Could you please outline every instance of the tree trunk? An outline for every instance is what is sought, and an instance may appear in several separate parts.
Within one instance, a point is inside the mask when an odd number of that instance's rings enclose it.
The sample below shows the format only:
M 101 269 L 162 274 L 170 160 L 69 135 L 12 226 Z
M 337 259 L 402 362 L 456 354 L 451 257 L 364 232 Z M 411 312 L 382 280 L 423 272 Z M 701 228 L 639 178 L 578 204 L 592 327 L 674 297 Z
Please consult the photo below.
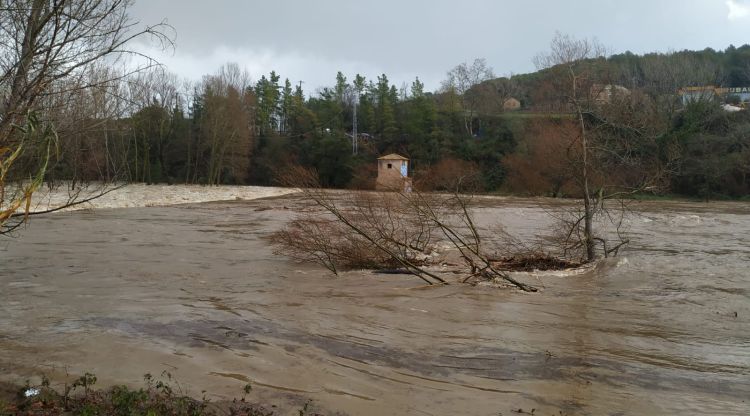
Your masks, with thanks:
M 586 257 L 588 262 L 595 260 L 595 251 L 593 233 L 593 219 L 595 207 L 592 204 L 589 186 L 588 169 L 588 147 L 585 124 L 581 109 L 577 105 L 577 109 L 581 132 L 582 156 L 583 162 L 582 173 L 584 196 L 584 242 L 586 250 Z

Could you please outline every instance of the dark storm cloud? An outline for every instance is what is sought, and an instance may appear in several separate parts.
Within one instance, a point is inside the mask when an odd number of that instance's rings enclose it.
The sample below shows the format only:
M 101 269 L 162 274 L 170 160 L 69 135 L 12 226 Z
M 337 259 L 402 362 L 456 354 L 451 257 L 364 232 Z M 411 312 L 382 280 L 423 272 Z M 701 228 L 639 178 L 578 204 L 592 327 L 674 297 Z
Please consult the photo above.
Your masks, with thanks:
M 638 53 L 656 50 L 718 48 L 750 42 L 750 0 L 587 0 L 579 1 L 531 0 L 525 2 L 480 0 L 383 0 L 377 1 L 331 0 L 309 1 L 297 0 L 249 1 L 229 0 L 197 1 L 140 0 L 133 9 L 133 17 L 145 23 L 166 19 L 178 31 L 175 53 L 157 54 L 173 72 L 194 79 L 216 70 L 221 64 L 232 61 L 246 67 L 255 78 L 274 69 L 294 82 L 304 80 L 307 91 L 332 83 L 338 69 L 351 78 L 357 72 L 373 77 L 385 72 L 394 83 L 409 82 L 417 75 L 432 89 L 437 88 L 446 71 L 461 62 L 484 56 L 499 75 L 533 70 L 532 57 L 545 49 L 556 30 L 579 37 L 595 37 L 614 52 L 632 51 Z

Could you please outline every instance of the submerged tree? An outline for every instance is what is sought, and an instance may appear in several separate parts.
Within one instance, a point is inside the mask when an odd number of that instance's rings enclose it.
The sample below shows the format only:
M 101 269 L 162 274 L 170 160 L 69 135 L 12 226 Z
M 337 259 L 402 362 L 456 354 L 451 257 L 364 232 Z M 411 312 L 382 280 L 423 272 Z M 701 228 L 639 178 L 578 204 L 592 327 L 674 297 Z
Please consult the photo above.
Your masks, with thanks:
M 551 43 L 551 51 L 535 58 L 538 68 L 547 70 L 548 80 L 562 105 L 562 112 L 575 123 L 576 133 L 568 143 L 566 150 L 567 167 L 582 199 L 582 206 L 560 219 L 563 225 L 562 242 L 566 251 L 582 250 L 585 261 L 593 261 L 597 256 L 597 246 L 605 257 L 616 253 L 629 240 L 620 233 L 624 212 L 623 197 L 655 188 L 660 182 L 669 162 L 665 144 L 658 141 L 666 128 L 668 118 L 662 116 L 651 98 L 611 83 L 604 49 L 596 40 L 577 39 L 558 33 Z M 596 220 L 608 220 L 613 226 L 619 241 L 610 242 L 605 234 L 606 230 L 596 228 Z M 611 200 L 618 201 L 612 206 L 608 204 Z M 618 209 L 615 214 L 611 208 Z
M 398 272 L 414 275 L 429 285 L 450 283 L 446 275 L 428 267 L 441 250 L 454 252 L 464 267 L 456 271 L 461 276 L 457 281 L 462 283 L 492 280 L 511 285 L 525 291 L 538 291 L 534 287 L 517 280 L 501 268 L 493 257 L 496 246 L 484 234 L 477 223 L 470 206 L 471 196 L 455 191 L 448 195 L 429 194 L 399 190 L 392 192 L 352 192 L 341 194 L 322 188 L 316 171 L 297 166 L 280 174 L 279 180 L 286 185 L 299 187 L 304 197 L 323 210 L 323 215 L 319 212 L 309 212 L 292 221 L 283 229 L 273 234 L 271 240 L 278 252 L 299 260 L 319 263 L 335 273 L 343 269 L 365 268 L 374 269 L 398 268 Z

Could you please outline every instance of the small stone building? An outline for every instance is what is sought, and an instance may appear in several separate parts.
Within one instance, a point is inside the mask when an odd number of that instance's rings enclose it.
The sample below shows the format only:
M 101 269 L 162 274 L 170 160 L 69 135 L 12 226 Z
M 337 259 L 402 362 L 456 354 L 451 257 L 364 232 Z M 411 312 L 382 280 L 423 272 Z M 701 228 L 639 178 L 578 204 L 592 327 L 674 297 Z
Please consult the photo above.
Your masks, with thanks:
M 376 190 L 407 191 L 411 191 L 412 181 L 408 176 L 409 170 L 409 159 L 394 153 L 378 158 L 378 174 L 376 182 Z
M 600 84 L 594 84 L 591 88 L 591 93 L 594 97 L 594 101 L 598 104 L 608 104 L 612 102 L 613 98 L 621 97 L 625 97 L 630 95 L 630 90 L 624 87 L 619 85 L 607 84 L 606 85 Z
M 521 104 L 519 100 L 515 98 L 511 97 L 507 99 L 506 99 L 503 104 L 503 109 L 506 111 L 513 111 L 520 110 L 521 108 Z

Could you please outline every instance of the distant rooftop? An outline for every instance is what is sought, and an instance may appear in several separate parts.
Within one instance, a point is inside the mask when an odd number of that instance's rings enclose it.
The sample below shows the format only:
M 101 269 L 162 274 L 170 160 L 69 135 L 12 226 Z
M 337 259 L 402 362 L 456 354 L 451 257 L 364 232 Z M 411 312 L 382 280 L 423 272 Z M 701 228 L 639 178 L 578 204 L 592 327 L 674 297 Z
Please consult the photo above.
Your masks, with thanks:
M 395 153 L 391 153 L 391 154 L 386 155 L 378 158 L 378 160 L 406 160 L 408 161 L 409 159 L 400 155 Z

